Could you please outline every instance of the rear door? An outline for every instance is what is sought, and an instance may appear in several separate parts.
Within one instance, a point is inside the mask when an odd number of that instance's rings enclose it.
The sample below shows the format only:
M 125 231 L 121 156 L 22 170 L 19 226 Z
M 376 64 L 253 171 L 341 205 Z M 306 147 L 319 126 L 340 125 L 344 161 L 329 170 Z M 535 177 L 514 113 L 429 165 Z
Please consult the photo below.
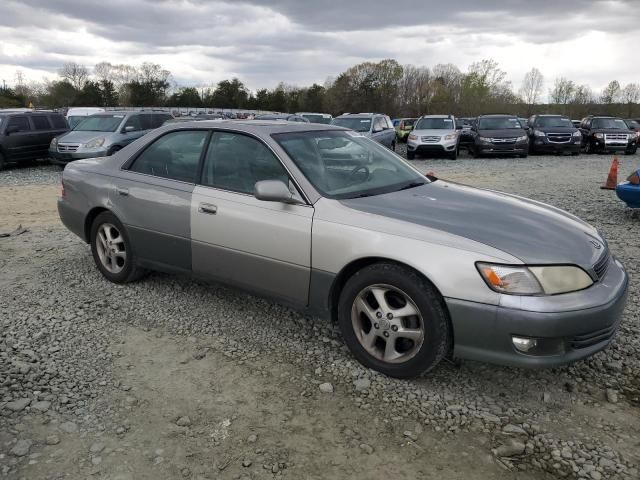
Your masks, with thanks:
M 17 162 L 33 158 L 34 154 L 34 145 L 37 141 L 30 122 L 27 115 L 13 115 L 8 118 L 5 128 L 5 137 L 3 142 L 3 146 L 7 160 Z M 17 131 L 7 134 L 8 128 L 17 128 Z
M 193 271 L 200 276 L 230 283 L 301 306 L 307 306 L 311 263 L 311 227 L 314 208 L 310 205 L 295 205 L 258 200 L 253 195 L 255 183 L 262 180 L 281 180 L 295 190 L 288 173 L 272 150 L 259 139 L 239 132 L 217 131 L 213 134 L 203 166 L 201 184 L 194 189 L 191 212 Z
M 114 184 L 110 196 L 114 213 L 126 226 L 132 242 L 135 254 L 142 264 L 155 268 L 189 272 L 191 268 L 191 241 L 190 220 L 191 200 L 201 156 L 210 134 L 209 130 L 198 130 L 194 129 L 169 132 L 157 138 L 130 162 L 124 166 L 118 178 L 114 179 Z
M 146 114 L 144 120 L 142 114 L 133 114 L 127 118 L 121 130 L 122 138 L 120 143 L 124 146 L 143 136 L 151 127 L 151 114 Z
M 48 155 L 48 147 L 51 140 L 55 135 L 53 127 L 47 115 L 41 114 L 35 114 L 30 116 L 34 130 L 34 137 L 35 141 L 33 154 L 35 158 L 46 158 Z

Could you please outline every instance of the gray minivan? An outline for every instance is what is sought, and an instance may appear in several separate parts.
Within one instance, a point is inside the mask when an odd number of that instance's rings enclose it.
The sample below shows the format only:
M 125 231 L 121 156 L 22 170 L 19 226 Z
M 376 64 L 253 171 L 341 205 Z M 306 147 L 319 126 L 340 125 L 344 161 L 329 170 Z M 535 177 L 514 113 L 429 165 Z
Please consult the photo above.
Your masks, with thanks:
M 166 112 L 120 111 L 112 111 L 89 116 L 81 122 L 71 131 L 52 140 L 49 147 L 49 155 L 51 162 L 63 165 L 73 160 L 111 155 L 133 141 L 150 131 L 161 126 L 167 120 L 173 118 L 171 114 Z
M 330 124 L 351 129 L 362 134 L 395 151 L 396 139 L 396 132 L 390 117 L 382 114 L 368 113 L 363 113 L 353 114 L 347 113 L 334 118 Z

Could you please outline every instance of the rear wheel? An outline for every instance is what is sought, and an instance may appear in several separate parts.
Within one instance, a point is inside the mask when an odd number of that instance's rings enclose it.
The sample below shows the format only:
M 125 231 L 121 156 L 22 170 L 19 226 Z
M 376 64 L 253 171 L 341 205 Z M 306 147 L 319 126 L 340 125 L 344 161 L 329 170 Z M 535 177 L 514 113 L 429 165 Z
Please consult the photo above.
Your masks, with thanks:
M 413 152 L 409 150 L 407 150 L 407 158 L 408 160 L 412 160 L 415 159 L 415 152 Z
M 451 337 L 448 319 L 441 296 L 429 282 L 411 269 L 396 264 L 382 263 L 366 267 L 355 274 L 348 280 L 341 293 L 338 308 L 338 322 L 347 345 L 355 357 L 366 366 L 393 377 L 404 378 L 414 377 L 423 374 L 437 365 L 449 350 Z
M 96 265 L 102 274 L 110 281 L 116 283 L 126 283 L 139 279 L 143 273 L 136 265 L 133 251 L 126 230 L 119 220 L 110 212 L 103 212 L 97 216 L 92 225 L 90 238 L 91 242 L 91 249 Z

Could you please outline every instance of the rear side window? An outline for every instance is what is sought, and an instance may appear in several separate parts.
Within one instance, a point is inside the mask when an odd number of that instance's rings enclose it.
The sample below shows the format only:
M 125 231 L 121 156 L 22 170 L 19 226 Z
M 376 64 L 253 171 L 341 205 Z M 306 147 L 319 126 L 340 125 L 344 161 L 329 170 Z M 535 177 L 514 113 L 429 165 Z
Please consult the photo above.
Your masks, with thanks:
M 30 124 L 26 116 L 15 116 L 10 118 L 8 122 L 7 127 L 18 127 L 18 131 L 27 131 L 31 130 Z
M 173 118 L 170 114 L 152 114 L 151 128 L 155 129 L 163 125 L 165 121 L 166 121 Z
M 54 129 L 66 129 L 68 128 L 66 120 L 62 116 L 58 115 L 50 115 L 49 118 L 52 124 Z
M 47 117 L 43 115 L 33 115 L 31 117 L 35 130 L 50 130 L 51 126 Z
M 141 128 L 141 130 L 149 130 L 155 128 L 153 125 L 153 115 L 151 114 L 143 114 L 139 116 Z
M 205 129 L 195 131 L 177 131 L 166 134 L 156 140 L 139 155 L 129 169 L 131 171 L 164 178 L 194 183 L 198 169 L 199 161 L 208 133 Z

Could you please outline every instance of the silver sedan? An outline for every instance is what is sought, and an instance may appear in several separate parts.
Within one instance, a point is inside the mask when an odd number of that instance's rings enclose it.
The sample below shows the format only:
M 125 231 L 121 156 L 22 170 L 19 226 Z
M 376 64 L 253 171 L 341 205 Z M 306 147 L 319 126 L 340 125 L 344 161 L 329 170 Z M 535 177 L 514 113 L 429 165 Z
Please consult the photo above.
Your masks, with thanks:
M 59 212 L 64 225 L 90 245 L 98 269 L 111 282 L 124 283 L 139 279 L 146 270 L 178 272 L 239 287 L 337 322 L 353 355 L 366 366 L 396 377 L 412 377 L 430 370 L 446 355 L 517 366 L 552 366 L 581 359 L 606 347 L 615 334 L 626 300 L 628 276 L 597 230 L 574 216 L 553 207 L 519 197 L 428 178 L 386 148 L 350 130 L 333 126 L 272 121 L 232 122 L 201 122 L 167 125 L 148 134 L 112 156 L 71 162 L 64 170 Z

